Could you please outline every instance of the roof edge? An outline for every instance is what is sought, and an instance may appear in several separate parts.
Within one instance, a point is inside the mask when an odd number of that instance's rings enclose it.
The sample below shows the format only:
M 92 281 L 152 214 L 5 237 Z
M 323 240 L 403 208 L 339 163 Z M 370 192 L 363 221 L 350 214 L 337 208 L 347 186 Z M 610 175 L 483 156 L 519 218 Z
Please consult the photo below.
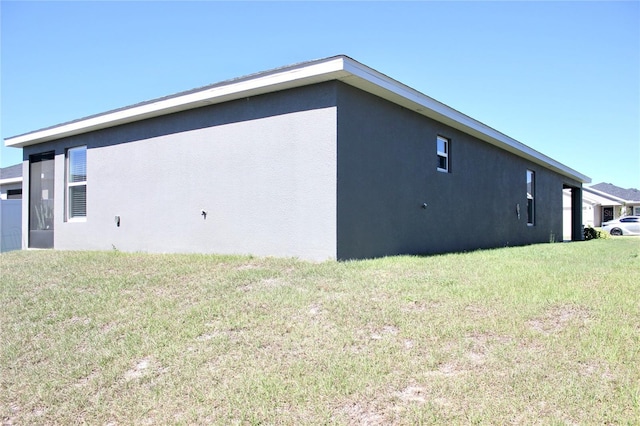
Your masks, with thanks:
M 347 79 L 343 82 L 351 84 L 364 90 L 378 94 L 382 97 L 421 114 L 445 123 L 487 142 L 541 165 L 548 167 L 561 174 L 570 177 L 583 183 L 591 183 L 591 178 L 553 159 L 477 120 L 375 70 L 348 57 L 342 56 L 346 63 L 345 70 L 364 81 L 377 86 L 377 90 Z
M 171 95 L 116 109 L 4 139 L 6 147 L 23 147 L 71 136 L 182 111 L 237 99 L 319 82 L 339 78 L 342 70 L 342 55 L 329 58 L 307 62 L 258 73 Z
M 0 179 L 0 185 L 3 185 L 17 183 L 23 182 L 23 177 L 16 177 L 12 178 Z
M 637 201 L 632 200 L 627 200 L 599 190 L 591 187 L 583 187 L 584 192 L 585 191 L 590 192 L 601 197 L 605 198 L 622 203 L 635 202 Z
M 338 55 L 332 57 L 310 61 L 265 71 L 129 106 L 5 139 L 6 147 L 23 147 L 177 112 L 271 92 L 333 80 L 338 80 L 383 98 L 472 135 L 491 144 L 583 183 L 591 183 L 590 178 L 506 135 L 345 55 Z

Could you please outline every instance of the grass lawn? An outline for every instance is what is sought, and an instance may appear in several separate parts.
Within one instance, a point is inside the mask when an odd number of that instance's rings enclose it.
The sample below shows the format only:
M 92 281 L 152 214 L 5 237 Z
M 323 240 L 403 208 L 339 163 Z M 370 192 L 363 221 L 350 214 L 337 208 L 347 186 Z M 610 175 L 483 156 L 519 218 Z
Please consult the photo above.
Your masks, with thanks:
M 103 252 L 18 251 L 0 255 L 0 418 L 4 424 L 369 424 L 638 424 L 640 420 L 640 239 L 623 237 L 568 244 L 548 244 L 426 257 L 401 256 L 366 261 L 311 263 L 290 259 L 195 255 L 158 255 Z

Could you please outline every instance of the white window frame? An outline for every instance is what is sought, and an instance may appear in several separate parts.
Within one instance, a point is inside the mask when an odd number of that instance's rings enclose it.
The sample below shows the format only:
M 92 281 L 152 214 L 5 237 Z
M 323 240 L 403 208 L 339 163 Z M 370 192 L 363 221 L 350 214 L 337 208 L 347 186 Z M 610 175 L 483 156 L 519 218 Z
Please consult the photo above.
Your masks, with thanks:
M 85 211 L 83 216 L 72 216 L 73 210 L 72 205 L 71 188 L 85 186 L 85 198 L 86 196 L 87 178 L 86 174 L 87 160 L 86 154 L 87 148 L 86 146 L 80 146 L 67 149 L 65 158 L 66 166 L 65 180 L 66 186 L 65 190 L 66 202 L 66 208 L 65 217 L 68 222 L 82 222 L 86 221 L 86 198 L 85 201 Z M 81 181 L 71 182 L 70 175 L 72 170 L 71 157 L 71 152 L 80 150 L 85 150 L 85 180 Z
M 446 138 L 442 136 L 438 135 L 437 138 L 437 154 L 438 160 L 437 167 L 437 171 L 445 173 L 449 173 L 450 169 L 450 161 L 449 157 L 450 149 L 450 139 Z M 445 168 L 440 168 L 440 158 L 444 158 L 446 166 Z M 444 146 L 444 151 L 440 150 L 440 142 L 443 142 Z

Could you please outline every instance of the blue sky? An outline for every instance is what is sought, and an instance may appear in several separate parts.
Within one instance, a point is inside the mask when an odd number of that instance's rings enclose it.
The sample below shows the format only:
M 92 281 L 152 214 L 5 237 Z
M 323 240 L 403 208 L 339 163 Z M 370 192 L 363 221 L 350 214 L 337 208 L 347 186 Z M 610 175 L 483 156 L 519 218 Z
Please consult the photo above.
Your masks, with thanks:
M 333 2 L 121 2 L 1 2 L 1 137 L 5 138 L 82 117 L 231 78 L 314 59 L 343 53 L 504 133 L 599 182 L 609 182 L 622 187 L 640 187 L 640 2 Z M 21 162 L 21 150 L 1 146 L 1 166 Z

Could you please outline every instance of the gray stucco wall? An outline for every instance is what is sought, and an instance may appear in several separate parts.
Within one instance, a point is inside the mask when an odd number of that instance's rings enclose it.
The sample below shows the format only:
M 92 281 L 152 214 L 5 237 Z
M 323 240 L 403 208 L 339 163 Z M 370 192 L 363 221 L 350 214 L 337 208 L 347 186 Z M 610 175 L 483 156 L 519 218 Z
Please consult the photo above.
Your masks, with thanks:
M 581 187 L 580 183 L 409 110 L 339 82 L 328 82 L 196 109 L 24 148 L 25 162 L 32 154 L 55 151 L 55 248 L 166 252 L 190 252 L 293 256 L 311 260 L 367 258 L 399 254 L 429 254 L 562 240 L 562 186 Z M 87 219 L 65 222 L 65 153 L 68 148 L 87 145 Z M 527 226 L 526 169 L 536 172 L 536 224 Z M 450 138 L 450 173 L 437 172 L 436 135 Z M 23 235 L 28 235 L 28 163 L 24 162 Z M 120 227 L 116 226 L 115 216 L 120 216 Z
M 329 83 L 202 108 L 25 148 L 24 156 L 52 150 L 56 152 L 55 225 L 54 249 L 117 249 L 127 251 L 165 252 L 192 252 L 292 256 L 315 260 L 336 258 L 336 129 L 335 84 Z M 64 221 L 64 189 L 65 149 L 87 144 L 87 221 L 69 222 Z M 121 216 L 120 228 L 115 225 L 115 216 Z M 201 209 L 207 212 L 206 220 L 201 214 Z
M 570 181 L 558 174 L 445 125 L 379 98 L 340 83 L 338 90 L 338 207 L 337 215 L 338 243 L 338 259 L 364 258 L 398 254 L 428 254 L 562 240 L 562 184 L 581 185 L 577 182 Z M 536 171 L 536 221 L 534 226 L 527 226 L 526 169 Z M 438 134 L 450 139 L 450 173 L 437 172 L 436 139 Z M 520 204 L 520 219 L 515 208 Z

